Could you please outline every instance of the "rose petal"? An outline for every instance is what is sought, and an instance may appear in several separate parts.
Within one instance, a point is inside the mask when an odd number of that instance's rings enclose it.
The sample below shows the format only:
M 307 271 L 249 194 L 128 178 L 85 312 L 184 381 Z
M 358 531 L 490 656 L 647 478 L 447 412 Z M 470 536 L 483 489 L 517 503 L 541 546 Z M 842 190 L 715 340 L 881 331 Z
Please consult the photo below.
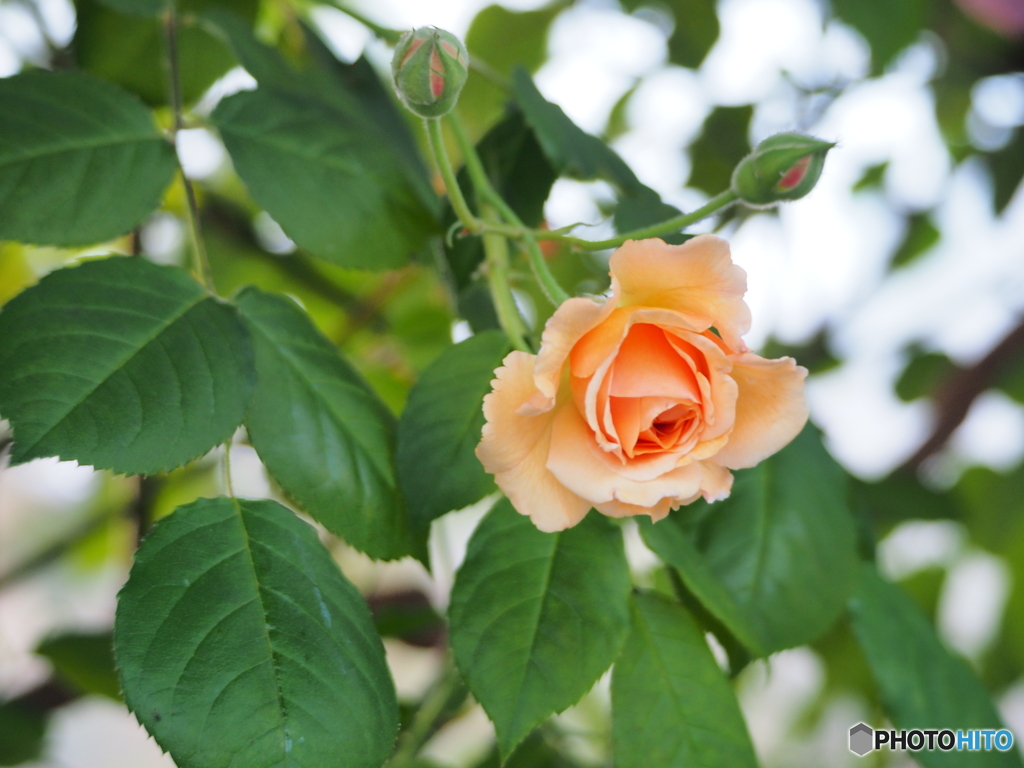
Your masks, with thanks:
M 644 507 L 652 507 L 665 498 L 689 498 L 700 491 L 702 472 L 697 462 L 660 473 L 641 482 L 624 476 L 607 464 L 615 459 L 604 454 L 595 442 L 592 430 L 572 402 L 565 407 L 559 408 L 554 417 L 547 467 L 559 481 L 571 491 L 595 505 L 615 500 Z M 657 463 L 674 457 L 671 453 L 652 456 Z M 633 460 L 623 471 L 643 466 L 644 462 Z
M 673 499 L 665 498 L 653 507 L 643 507 L 616 501 L 608 502 L 594 506 L 601 513 L 610 517 L 621 518 L 642 515 L 650 515 L 652 522 L 656 522 L 667 516 L 673 507 Z
M 609 316 L 615 308 L 615 299 L 610 299 L 602 303 L 589 298 L 578 297 L 569 299 L 561 304 L 546 324 L 534 370 L 536 388 L 541 394 L 541 398 L 531 398 L 531 404 L 538 410 L 546 410 L 553 407 L 561 380 L 565 363 L 572 349 L 581 338 Z
M 611 257 L 610 267 L 620 306 L 640 306 L 665 308 L 690 315 L 703 321 L 702 331 L 713 325 L 733 350 L 746 351 L 740 337 L 750 329 L 750 310 L 742 299 L 746 289 L 746 273 L 732 262 L 728 242 L 713 235 L 704 234 L 679 245 L 669 245 L 657 238 L 624 243 Z
M 808 409 L 804 394 L 804 380 L 807 374 L 807 369 L 796 365 L 792 358 L 768 360 L 752 353 L 733 356 L 732 377 L 738 385 L 735 424 L 727 444 L 714 456 L 714 461 L 732 470 L 754 466 L 786 445 L 800 432 L 808 418 Z
M 702 473 L 701 484 L 701 493 L 707 502 L 713 502 L 722 500 L 729 496 L 733 483 L 733 477 L 729 470 L 723 467 L 715 461 L 699 461 Z
M 613 378 L 609 394 L 618 397 L 662 396 L 679 400 L 700 401 L 700 389 L 693 370 L 669 342 L 664 331 L 659 327 L 651 324 L 637 323 L 632 326 L 618 350 L 612 373 Z
M 534 416 L 526 416 L 515 413 L 521 404 L 537 391 L 534 379 L 534 356 L 517 351 L 509 354 L 495 373 L 497 377 L 492 383 L 493 391 L 484 398 L 483 407 L 486 420 L 476 454 L 486 470 L 494 475 L 497 484 L 520 513 L 528 515 L 540 530 L 550 532 L 565 529 L 578 523 L 589 511 L 591 504 L 564 487 L 546 467 L 553 423 L 557 409 Z M 576 411 L 569 399 L 562 406 Z

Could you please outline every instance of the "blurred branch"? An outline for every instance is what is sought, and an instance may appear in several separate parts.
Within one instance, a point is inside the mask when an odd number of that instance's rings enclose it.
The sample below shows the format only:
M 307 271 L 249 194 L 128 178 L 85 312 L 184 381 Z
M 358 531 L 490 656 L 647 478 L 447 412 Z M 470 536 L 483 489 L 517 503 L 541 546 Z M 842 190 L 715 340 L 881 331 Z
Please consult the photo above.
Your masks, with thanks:
M 23 563 L 15 567 L 6 573 L 0 575 L 0 591 L 29 576 L 46 566 L 57 561 L 84 539 L 97 530 L 108 523 L 114 512 L 121 512 L 120 508 L 97 515 L 92 516 L 78 526 L 66 537 L 57 541 Z
M 980 361 L 970 368 L 956 371 L 950 374 L 937 390 L 936 395 L 937 421 L 930 436 L 900 469 L 907 470 L 916 470 L 929 458 L 942 448 L 966 417 L 974 401 L 981 393 L 990 388 L 1005 364 L 1024 351 L 1024 320 Z

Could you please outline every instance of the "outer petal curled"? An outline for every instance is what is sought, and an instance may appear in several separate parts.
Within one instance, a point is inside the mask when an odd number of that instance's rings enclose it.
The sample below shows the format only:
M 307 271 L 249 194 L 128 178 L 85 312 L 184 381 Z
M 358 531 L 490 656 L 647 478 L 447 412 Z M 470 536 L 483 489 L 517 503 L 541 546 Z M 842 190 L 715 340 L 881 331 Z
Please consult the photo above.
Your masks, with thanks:
M 483 408 L 486 420 L 481 441 L 475 453 L 487 471 L 494 474 L 496 482 L 520 513 L 528 515 L 540 530 L 550 532 L 565 529 L 578 523 L 589 511 L 591 504 L 562 485 L 546 467 L 553 421 L 558 409 L 532 416 L 515 413 L 525 401 L 537 393 L 533 374 L 534 356 L 518 351 L 509 354 L 496 372 L 497 377 L 492 383 L 493 391 L 484 398 Z M 571 401 L 565 401 L 564 406 L 572 407 Z
M 808 371 L 787 357 L 776 360 L 768 360 L 752 353 L 745 353 L 732 357 L 733 367 L 731 375 L 738 385 L 738 394 L 734 427 L 727 444 L 713 457 L 715 462 L 730 469 L 740 469 L 754 466 L 786 445 L 800 432 L 808 418 L 808 409 L 804 393 L 804 382 Z
M 679 245 L 669 245 L 659 239 L 628 241 L 611 256 L 610 267 L 620 306 L 644 306 L 671 309 L 700 319 L 704 328 L 715 326 L 732 349 L 743 352 L 746 348 L 739 338 L 749 330 L 751 319 L 749 309 L 743 300 L 746 289 L 746 274 L 743 269 L 732 263 L 728 243 L 713 235 L 704 234 Z

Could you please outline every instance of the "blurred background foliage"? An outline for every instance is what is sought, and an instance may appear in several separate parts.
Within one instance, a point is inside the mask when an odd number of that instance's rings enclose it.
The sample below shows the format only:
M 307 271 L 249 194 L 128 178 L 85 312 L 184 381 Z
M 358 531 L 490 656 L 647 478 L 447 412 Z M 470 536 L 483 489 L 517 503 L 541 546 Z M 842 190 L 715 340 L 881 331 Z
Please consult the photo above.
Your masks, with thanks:
M 480 242 L 467 238 L 445 247 L 436 233 L 410 264 L 385 272 L 363 272 L 320 261 L 296 246 L 247 191 L 231 168 L 208 118 L 220 97 L 251 85 L 230 44 L 201 15 L 217 7 L 232 10 L 296 66 L 315 66 L 322 37 L 340 58 L 384 71 L 392 28 L 437 17 L 459 19 L 475 65 L 458 106 L 506 198 L 529 225 L 565 226 L 579 210 L 593 223 L 609 213 L 613 182 L 623 201 L 617 216 L 651 215 L 650 185 L 669 204 L 688 210 L 727 186 L 732 169 L 769 127 L 830 131 L 829 117 L 872 84 L 925 72 L 919 88 L 930 111 L 923 128 L 883 124 L 879 133 L 938 130 L 950 166 L 937 193 L 919 200 L 900 192 L 896 162 L 879 149 L 847 185 L 840 218 L 866 201 L 886 214 L 880 267 L 856 298 L 796 328 L 765 322 L 758 340 L 766 356 L 792 355 L 818 378 L 853 369 L 863 351 L 845 338 L 843 321 L 897 284 L 897 299 L 913 307 L 932 301 L 917 267 L 942 257 L 958 205 L 950 180 L 962 172 L 975 181 L 970 202 L 1013 241 L 1006 304 L 1012 311 L 959 350 L 924 326 L 886 361 L 888 396 L 912 409 L 916 420 L 882 423 L 874 433 L 898 436 L 876 464 L 857 464 L 850 430 L 830 426 L 856 388 L 811 399 L 831 448 L 855 476 L 850 488 L 863 552 L 905 588 L 951 647 L 968 657 L 1024 742 L 1024 434 L 1019 405 L 1024 403 L 1024 281 L 1024 199 L 1024 7 L 1019 0 L 833 0 L 826 2 L 667 0 L 520 2 L 508 7 L 467 2 L 337 2 L 342 12 L 304 0 L 184 0 L 180 48 L 184 97 L 198 121 L 182 135 L 183 168 L 198 185 L 201 217 L 217 292 L 225 296 L 248 284 L 295 296 L 327 337 L 344 350 L 392 410 L 399 414 L 419 373 L 454 341 L 497 324 L 479 271 Z M 160 516 L 221 486 L 216 462 L 209 458 L 164 475 L 132 480 L 44 462 L 0 472 L 0 765 L 170 765 L 121 714 L 109 643 L 113 600 L 139 536 Z M 842 621 L 814 644 L 748 667 L 737 680 L 754 741 L 765 766 L 848 765 L 844 731 L 859 719 L 883 723 L 879 695 L 847 621 Z M 170 125 L 159 21 L 133 14 L 130 0 L 1 0 L 0 69 L 6 75 L 32 67 L 87 70 L 134 93 Z M 701 73 L 708 85 L 728 13 L 811 16 L 824 32 L 822 49 L 854 63 L 795 73 L 774 62 L 779 85 L 749 101 L 705 93 L 705 110 L 672 123 L 677 107 L 646 97 L 645 84 L 665 75 Z M 334 542 L 339 562 L 368 595 L 408 714 L 437 671 L 443 639 L 444 577 L 432 584 L 415 564 L 375 565 Z M 643 58 L 649 39 L 664 49 L 653 65 L 621 65 L 615 93 L 602 91 L 594 109 L 568 110 L 584 127 L 610 141 L 635 168 L 572 166 L 579 135 L 558 135 L 573 182 L 563 182 L 518 112 L 507 113 L 502 87 L 518 64 L 527 67 L 553 101 L 576 85 L 585 94 L 610 71 L 589 63 Z M 0 304 L 62 264 L 114 250 L 178 264 L 185 262 L 184 191 L 179 180 L 168 191 L 160 209 L 131 235 L 81 250 L 0 243 Z M 596 693 L 528 738 L 507 766 L 607 765 L 606 710 L 600 685 Z M 461 703 L 455 718 L 427 751 L 439 765 L 499 765 L 485 721 Z M 579 255 L 550 248 L 546 254 L 558 279 L 571 292 L 599 293 L 607 288 L 606 255 Z M 665 182 L 629 144 L 649 122 L 667 124 L 680 179 Z M 975 441 L 1012 444 L 995 459 L 956 448 L 980 403 L 998 402 L 1011 437 L 990 420 Z M 513 282 L 525 316 L 538 329 L 552 311 L 520 261 Z M 251 448 L 238 445 L 236 486 L 257 495 L 274 494 Z M 438 567 L 451 573 L 477 512 L 434 531 L 447 550 Z M 668 577 L 633 539 L 631 560 L 652 586 L 669 590 Z M 717 223 L 726 237 L 752 229 L 749 220 L 774 221 L 779 213 L 743 210 Z M 958 252 L 942 268 L 950 281 L 968 273 L 990 243 L 979 234 L 977 252 Z M 724 51 L 734 72 L 750 66 L 734 48 Z M 103 741 L 120 741 L 122 755 L 103 751 Z M 409 121 L 410 134 L 423 146 L 419 126 Z M 831 253 L 816 253 L 827 271 Z M 804 293 L 777 301 L 810 301 Z M 876 754 L 866 764 L 888 764 Z

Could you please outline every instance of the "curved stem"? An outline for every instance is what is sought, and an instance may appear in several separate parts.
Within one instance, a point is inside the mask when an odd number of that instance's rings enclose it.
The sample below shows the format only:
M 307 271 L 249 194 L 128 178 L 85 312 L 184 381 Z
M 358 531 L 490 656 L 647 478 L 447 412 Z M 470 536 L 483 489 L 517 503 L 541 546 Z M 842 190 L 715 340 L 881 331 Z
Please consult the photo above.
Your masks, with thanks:
M 457 705 L 457 697 L 466 695 L 458 674 L 450 661 L 443 675 L 427 695 L 414 716 L 409 728 L 400 738 L 398 747 L 391 759 L 387 764 L 387 768 L 406 768 L 415 764 L 416 755 L 437 728 L 446 711 Z
M 471 211 L 459 185 L 453 168 L 444 145 L 440 118 L 425 118 L 424 121 L 431 150 L 444 184 L 453 209 L 465 228 L 474 233 L 482 232 L 483 224 Z
M 714 197 L 703 206 L 688 214 L 684 214 L 654 225 L 624 233 L 612 238 L 598 241 L 593 241 L 558 234 L 554 232 L 536 232 L 532 234 L 539 240 L 555 240 L 568 243 L 584 250 L 601 250 L 617 247 L 629 240 L 643 239 L 677 232 L 730 206 L 738 200 L 731 188 Z
M 508 243 L 504 235 L 486 231 L 483 235 L 483 245 L 486 258 L 487 276 L 492 299 L 500 323 L 516 350 L 531 352 L 525 339 L 526 329 L 515 301 L 509 282 Z M 482 204 L 485 220 L 495 220 L 497 216 L 493 208 L 487 204 Z
M 449 121 L 466 162 L 466 167 L 478 195 L 495 207 L 504 219 L 519 230 L 518 235 L 524 241 L 531 268 L 537 280 L 548 299 L 557 307 L 569 298 L 550 270 L 532 231 L 526 227 L 514 211 L 494 188 L 489 179 L 481 160 L 460 119 L 453 111 L 449 116 Z

